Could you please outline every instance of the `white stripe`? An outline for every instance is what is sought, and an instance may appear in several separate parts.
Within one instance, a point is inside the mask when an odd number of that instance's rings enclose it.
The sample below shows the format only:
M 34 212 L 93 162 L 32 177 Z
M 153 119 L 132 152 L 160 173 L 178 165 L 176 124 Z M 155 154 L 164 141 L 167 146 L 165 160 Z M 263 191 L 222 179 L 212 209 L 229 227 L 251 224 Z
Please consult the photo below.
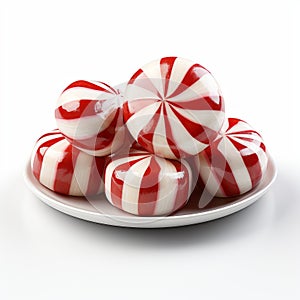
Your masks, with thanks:
M 220 184 L 220 182 L 215 175 L 215 173 L 213 172 L 211 164 L 208 161 L 205 153 L 199 155 L 199 159 L 200 163 L 199 173 L 204 183 L 205 183 L 205 187 L 209 193 L 213 196 L 223 197 L 225 195 Z M 199 207 L 204 207 L 207 203 L 208 199 L 203 198 L 199 199 L 202 200 L 200 204 L 199 202 Z M 211 200 L 210 198 L 209 201 Z
M 199 96 L 210 96 L 218 105 L 219 103 L 219 96 L 221 95 L 221 91 L 219 86 L 218 84 L 212 75 L 208 72 L 202 76 L 199 80 L 189 87 L 192 91 Z M 213 96 L 218 96 L 214 98 Z
M 263 151 L 258 152 L 257 154 L 259 161 L 262 172 L 262 176 L 264 175 L 267 168 L 268 161 L 268 157 L 266 153 Z
M 194 138 L 191 135 L 185 128 L 183 125 L 174 114 L 169 107 L 170 106 L 166 104 L 166 106 L 168 117 L 169 122 L 172 129 L 172 132 L 175 144 L 180 146 L 180 149 L 191 155 L 195 155 L 206 148 L 207 144 L 202 143 L 198 141 Z
M 188 197 L 190 196 L 192 192 L 194 187 L 193 184 L 193 172 L 191 167 L 187 161 L 185 160 L 181 160 L 181 162 L 186 168 L 188 172 L 187 177 L 188 175 L 189 184 Z
M 194 62 L 191 61 L 186 59 L 180 58 L 176 58 L 175 62 L 174 62 L 170 78 L 169 83 L 167 94 L 167 97 L 173 93 L 178 87 L 181 83 L 187 72 L 191 67 L 193 64 L 194 66 Z
M 65 149 L 70 145 L 65 139 L 56 143 L 48 148 L 43 158 L 41 170 L 39 179 L 42 184 L 53 190 L 57 169 L 57 165 L 63 158 Z
M 114 160 L 108 164 L 107 168 L 106 166 L 105 177 L 105 181 L 104 179 L 105 185 L 105 192 L 106 196 L 110 203 L 112 203 L 111 192 L 112 177 L 113 173 L 117 166 L 121 165 L 128 162 L 144 157 L 149 156 L 149 154 L 144 154 L 146 155 L 136 156 L 131 156 L 118 159 Z
M 163 89 L 161 73 L 160 64 L 160 60 L 156 60 L 156 61 L 151 62 L 143 67 L 142 69 L 145 74 L 149 79 L 161 95 L 163 96 Z M 139 78 L 136 80 L 140 80 Z
M 226 159 L 232 171 L 232 173 L 239 188 L 240 192 L 240 193 L 244 193 L 252 188 L 252 185 L 251 178 L 242 158 L 240 153 L 237 149 L 227 137 L 225 136 L 220 142 L 218 146 L 218 150 L 221 151 Z
M 160 176 L 158 190 L 157 199 L 155 208 L 154 215 L 164 215 L 169 214 L 173 211 L 175 204 L 178 187 L 178 181 L 176 176 L 174 176 L 177 172 L 175 166 L 170 162 L 162 158 L 157 157 L 155 158 L 160 167 L 161 171 L 160 172 Z
M 239 121 L 238 123 L 233 126 L 233 127 L 228 130 L 228 128 L 229 124 L 227 123 L 228 124 L 226 128 L 226 134 L 231 134 L 236 132 L 245 131 L 253 130 L 253 128 L 247 123 L 243 121 Z
M 152 145 L 153 143 L 154 153 L 157 155 L 165 157 L 174 158 L 175 158 L 174 154 L 170 148 L 170 147 L 167 141 L 166 131 L 164 118 L 163 111 L 162 109 L 161 112 L 159 120 L 156 128 L 154 133 L 153 140 Z
M 142 109 L 133 115 L 127 120 L 126 124 L 131 134 L 135 140 L 137 140 L 139 134 L 142 129 L 144 129 L 144 126 L 148 124 L 149 122 L 153 117 L 156 111 L 161 104 L 160 102 L 156 102 Z
M 99 175 L 99 178 L 100 182 L 99 187 L 96 193 L 97 195 L 103 193 L 104 191 L 104 182 L 103 178 Z
M 85 195 L 87 191 L 88 187 L 89 180 L 91 173 L 91 169 L 94 159 L 93 157 L 82 152 L 80 152 L 77 158 L 75 163 L 74 170 L 70 187 L 69 194 L 80 196 L 81 195 Z
M 227 133 L 227 130 L 229 126 L 228 118 L 225 118 L 223 125 L 220 131 L 220 134 L 224 134 Z
M 42 144 L 53 139 L 59 138 L 63 137 L 61 133 L 60 134 L 58 130 L 56 130 L 52 132 L 57 132 L 57 134 L 51 135 L 49 135 L 38 140 L 33 148 L 31 158 L 31 167 L 33 170 L 33 165 L 36 155 L 38 149 L 40 153 L 43 157 L 45 152 L 48 148 L 49 147 L 43 147 L 40 149 L 39 149 Z
M 108 92 L 101 91 L 88 88 L 80 87 L 76 87 L 68 89 L 61 94 L 57 101 L 56 107 L 58 107 L 70 102 L 75 102 L 81 100 L 106 100 L 106 99 L 114 97 L 115 95 Z
M 139 205 L 138 201 L 139 199 L 141 182 L 144 176 L 144 174 L 148 167 L 151 160 L 151 156 L 149 156 L 136 163 L 131 166 L 129 170 L 128 169 L 124 178 L 124 182 L 122 192 L 122 209 L 133 214 L 138 215 L 138 205 Z
M 250 132 L 252 133 L 233 133 L 227 134 L 226 132 L 226 135 L 232 138 L 236 138 L 238 140 L 244 140 L 245 138 L 248 139 L 252 139 L 254 143 L 259 144 L 263 141 L 260 135 L 255 132 Z M 251 130 L 250 128 L 249 130 Z
M 178 102 L 182 101 L 182 102 L 201 97 L 204 97 L 209 96 L 215 103 L 219 104 L 220 100 L 219 97 L 221 93 L 220 89 L 217 83 L 210 73 L 208 73 L 204 75 L 197 81 L 192 85 L 190 87 L 186 87 L 186 88 L 183 92 L 176 96 L 169 99 L 169 100 Z
M 135 100 L 139 100 L 141 99 L 146 101 L 146 99 L 158 99 L 158 96 L 151 91 L 135 84 L 129 84 L 127 87 L 125 94 L 126 101 L 130 101 L 130 103 Z
M 114 168 L 118 167 L 119 165 L 127 163 L 132 161 L 137 160 L 141 158 L 147 158 L 145 157 L 152 155 L 150 154 L 145 152 L 145 154 L 130 156 L 122 158 L 117 159 L 112 161 L 110 164 Z

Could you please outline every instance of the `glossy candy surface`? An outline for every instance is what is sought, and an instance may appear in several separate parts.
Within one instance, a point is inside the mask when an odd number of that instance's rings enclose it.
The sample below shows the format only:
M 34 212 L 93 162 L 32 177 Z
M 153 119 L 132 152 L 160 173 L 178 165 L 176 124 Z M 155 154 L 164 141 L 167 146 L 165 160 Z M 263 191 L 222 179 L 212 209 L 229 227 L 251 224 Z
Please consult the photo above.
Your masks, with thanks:
M 36 178 L 41 184 L 54 191 L 65 195 L 80 196 L 87 196 L 99 194 L 104 191 L 104 185 L 103 178 L 105 163 L 106 161 L 104 157 L 95 157 L 87 154 L 72 146 L 58 130 L 54 130 L 45 134 L 38 139 L 32 153 L 31 166 L 33 173 Z
M 219 86 L 209 71 L 200 65 L 189 60 L 176 57 L 166 57 L 147 64 L 136 72 L 129 81 L 125 92 L 124 117 L 127 127 L 134 139 L 148 151 L 159 156 L 169 158 L 179 158 L 197 154 L 208 146 L 209 142 L 216 137 L 224 121 L 224 103 Z
M 107 167 L 105 175 L 105 190 L 106 196 L 111 204 L 129 213 L 141 216 L 151 216 L 168 215 L 182 207 L 186 203 L 191 192 L 192 171 L 186 162 L 182 163 L 178 161 L 165 159 L 140 150 L 133 150 L 129 155 L 112 161 Z
M 228 197 L 240 195 L 250 190 L 258 184 L 262 178 L 265 172 L 267 166 L 268 158 L 265 145 L 260 134 L 256 131 L 246 122 L 235 118 L 229 118 L 225 123 L 217 139 L 207 148 L 199 154 L 199 170 L 200 176 L 207 189 L 213 196 L 222 197 Z
M 111 87 L 104 83 L 97 81 L 89 81 L 81 80 L 72 83 L 63 91 L 58 100 L 55 112 L 55 116 L 58 128 L 72 144 L 72 145 L 89 154 L 99 156 L 105 156 L 118 149 L 122 146 L 124 138 L 123 109 L 122 111 L 123 101 L 122 96 L 118 90 Z

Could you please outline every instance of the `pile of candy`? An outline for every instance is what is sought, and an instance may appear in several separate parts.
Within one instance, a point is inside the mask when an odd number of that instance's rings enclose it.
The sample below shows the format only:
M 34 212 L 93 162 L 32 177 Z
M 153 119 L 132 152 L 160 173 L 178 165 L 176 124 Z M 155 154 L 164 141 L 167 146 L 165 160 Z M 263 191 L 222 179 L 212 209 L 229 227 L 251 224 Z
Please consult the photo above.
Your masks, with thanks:
M 225 117 L 224 101 L 219 86 L 209 71 L 201 65 L 179 57 L 166 57 L 147 64 L 136 72 L 127 83 L 123 92 L 102 82 L 81 80 L 70 84 L 62 93 L 58 99 L 55 114 L 58 129 L 48 132 L 39 138 L 32 154 L 31 165 L 34 176 L 43 185 L 55 192 L 72 196 L 95 196 L 105 192 L 107 200 L 116 207 L 132 214 L 143 216 L 168 215 L 181 208 L 187 203 L 195 186 L 209 192 L 212 197 L 230 197 L 240 195 L 253 189 L 262 179 L 266 170 L 268 159 L 265 146 L 260 134 L 245 122 L 239 119 Z

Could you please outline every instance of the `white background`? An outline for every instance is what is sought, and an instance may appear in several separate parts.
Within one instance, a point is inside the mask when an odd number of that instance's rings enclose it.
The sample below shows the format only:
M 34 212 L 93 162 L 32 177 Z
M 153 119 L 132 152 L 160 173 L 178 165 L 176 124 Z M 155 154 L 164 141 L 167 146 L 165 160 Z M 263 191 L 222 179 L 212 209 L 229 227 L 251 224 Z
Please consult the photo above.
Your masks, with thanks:
M 296 145 L 299 135 L 299 77 L 300 59 L 299 27 L 300 1 L 155 1 L 18 1 L 1 1 L 0 16 L 0 281 L 0 299 L 8 299 L 151 299 L 299 299 L 300 259 L 299 151 Z M 150 230 L 117 228 L 85 222 L 65 215 L 50 208 L 33 196 L 24 184 L 23 171 L 35 141 L 42 133 L 56 127 L 53 112 L 57 97 L 68 84 L 78 79 L 99 80 L 115 85 L 128 80 L 133 73 L 145 63 L 163 56 L 182 56 L 200 63 L 212 72 L 221 86 L 225 99 L 227 115 L 244 119 L 261 132 L 279 170 L 278 178 L 271 191 L 254 205 L 234 215 L 212 222 L 181 228 Z

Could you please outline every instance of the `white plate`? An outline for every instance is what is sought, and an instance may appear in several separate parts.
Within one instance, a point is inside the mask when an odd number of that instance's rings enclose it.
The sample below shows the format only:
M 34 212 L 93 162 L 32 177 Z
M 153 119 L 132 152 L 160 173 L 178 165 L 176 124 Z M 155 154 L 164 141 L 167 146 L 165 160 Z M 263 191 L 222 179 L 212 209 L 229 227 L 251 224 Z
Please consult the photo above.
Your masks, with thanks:
M 238 197 L 222 199 L 223 198 L 213 198 L 208 205 L 203 208 L 199 208 L 199 192 L 194 191 L 187 205 L 173 215 L 160 217 L 142 217 L 131 215 L 114 207 L 106 200 L 104 195 L 98 196 L 98 199 L 86 199 L 83 197 L 64 196 L 51 191 L 40 184 L 33 175 L 28 162 L 25 173 L 25 178 L 28 186 L 33 193 L 42 201 L 52 207 L 66 214 L 82 219 L 98 223 L 117 226 L 128 227 L 151 228 L 174 227 L 200 223 L 220 218 L 231 214 L 245 208 L 253 203 L 267 192 L 276 178 L 277 171 L 273 160 L 270 156 L 266 173 L 263 179 L 258 186 L 251 191 L 243 195 Z

